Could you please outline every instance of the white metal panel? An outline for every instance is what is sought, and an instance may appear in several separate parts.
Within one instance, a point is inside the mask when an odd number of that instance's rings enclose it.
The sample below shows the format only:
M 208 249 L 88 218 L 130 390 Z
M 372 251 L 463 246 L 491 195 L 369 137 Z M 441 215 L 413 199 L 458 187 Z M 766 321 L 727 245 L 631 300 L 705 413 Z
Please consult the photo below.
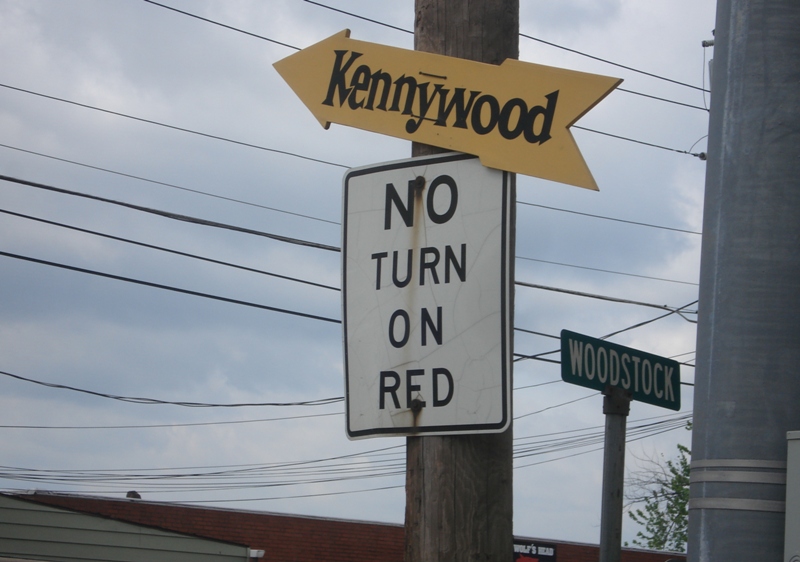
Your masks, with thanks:
M 785 540 L 784 557 L 785 562 L 800 562 L 800 431 L 792 431 L 787 434 L 788 449 L 787 460 L 786 507 Z

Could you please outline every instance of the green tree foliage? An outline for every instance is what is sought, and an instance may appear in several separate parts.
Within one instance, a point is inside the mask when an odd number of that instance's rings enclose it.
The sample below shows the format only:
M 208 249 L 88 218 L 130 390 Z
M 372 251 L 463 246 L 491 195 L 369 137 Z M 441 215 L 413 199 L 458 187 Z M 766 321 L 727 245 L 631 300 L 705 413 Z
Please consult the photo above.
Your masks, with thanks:
M 644 528 L 637 533 L 637 538 L 632 541 L 634 545 L 655 550 L 679 552 L 685 552 L 688 522 L 689 476 L 691 451 L 686 447 L 678 444 L 678 458 L 666 460 L 661 457 L 650 458 L 643 461 L 644 466 L 628 479 L 626 497 L 629 506 L 643 505 L 643 507 L 630 508 L 629 517 Z

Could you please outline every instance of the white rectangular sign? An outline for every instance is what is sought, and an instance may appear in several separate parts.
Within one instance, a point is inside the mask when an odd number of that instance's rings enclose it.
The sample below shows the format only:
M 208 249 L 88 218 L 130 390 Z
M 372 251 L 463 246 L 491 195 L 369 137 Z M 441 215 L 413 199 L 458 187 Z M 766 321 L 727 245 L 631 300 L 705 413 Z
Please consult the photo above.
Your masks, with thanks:
M 484 167 L 476 157 L 453 153 L 405 160 L 349 170 L 344 179 L 342 272 L 347 434 L 351 439 L 371 436 L 503 432 L 510 423 L 512 351 L 511 310 L 513 259 L 513 175 Z

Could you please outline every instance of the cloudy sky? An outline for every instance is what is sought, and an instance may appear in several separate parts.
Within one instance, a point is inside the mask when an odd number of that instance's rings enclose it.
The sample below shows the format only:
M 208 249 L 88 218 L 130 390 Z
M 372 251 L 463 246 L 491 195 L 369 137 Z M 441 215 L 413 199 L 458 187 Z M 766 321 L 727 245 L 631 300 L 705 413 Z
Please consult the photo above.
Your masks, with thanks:
M 135 488 L 145 499 L 401 523 L 404 515 L 404 438 L 347 440 L 344 427 L 340 275 L 340 246 L 342 179 L 346 169 L 409 157 L 411 143 L 338 125 L 324 130 L 272 67 L 274 62 L 346 28 L 357 39 L 412 49 L 413 1 L 164 0 L 164 4 L 229 27 L 202 20 L 143 0 L 0 0 L 0 176 L 0 211 L 0 488 L 55 490 L 120 497 Z M 713 0 L 521 0 L 520 60 L 624 78 L 623 85 L 580 121 L 574 135 L 601 189 L 596 192 L 524 176 L 518 176 L 516 280 L 546 288 L 516 287 L 515 352 L 526 356 L 557 351 L 562 328 L 609 340 L 682 361 L 682 382 L 692 383 L 705 163 L 693 154 L 706 150 L 708 61 L 714 53 L 700 44 L 713 36 Z M 514 372 L 515 453 L 514 528 L 516 535 L 597 543 L 599 537 L 603 401 L 599 393 L 560 382 L 559 365 L 520 357 Z M 636 457 L 674 456 L 676 444 L 691 441 L 681 426 L 692 410 L 692 387 L 686 384 L 680 413 L 634 402 L 629 420 L 628 468 L 636 469 Z M 310 246 L 275 240 L 264 233 L 312 242 Z M 626 519 L 624 537 L 631 540 L 638 529 Z

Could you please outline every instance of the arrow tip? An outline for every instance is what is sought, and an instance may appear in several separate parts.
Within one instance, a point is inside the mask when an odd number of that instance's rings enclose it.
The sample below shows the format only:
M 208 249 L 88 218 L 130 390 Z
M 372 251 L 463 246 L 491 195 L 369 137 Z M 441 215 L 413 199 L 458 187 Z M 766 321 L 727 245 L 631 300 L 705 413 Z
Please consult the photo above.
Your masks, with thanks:
M 345 29 L 331 36 L 305 48 L 274 63 L 273 66 L 285 81 L 312 112 L 323 128 L 328 129 L 330 125 L 330 121 L 318 114 L 316 100 L 312 98 L 317 90 L 315 81 L 330 74 L 328 58 L 320 54 L 335 50 L 350 38 L 350 29 Z

